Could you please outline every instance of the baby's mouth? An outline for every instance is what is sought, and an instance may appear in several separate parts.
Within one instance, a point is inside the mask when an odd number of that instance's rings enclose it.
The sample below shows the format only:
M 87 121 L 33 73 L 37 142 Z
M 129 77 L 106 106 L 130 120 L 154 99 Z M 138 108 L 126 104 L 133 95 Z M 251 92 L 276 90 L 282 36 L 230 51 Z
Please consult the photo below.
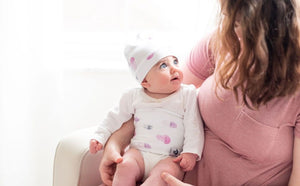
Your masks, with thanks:
M 180 79 L 177 77 L 175 77 L 171 79 L 171 81 L 178 80 Z

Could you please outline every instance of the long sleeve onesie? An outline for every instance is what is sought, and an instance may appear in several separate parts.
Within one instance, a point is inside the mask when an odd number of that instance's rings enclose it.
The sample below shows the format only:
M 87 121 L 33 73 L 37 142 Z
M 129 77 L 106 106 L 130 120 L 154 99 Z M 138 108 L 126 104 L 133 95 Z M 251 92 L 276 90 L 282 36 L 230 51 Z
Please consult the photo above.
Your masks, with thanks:
M 187 152 L 197 154 L 200 158 L 203 149 L 204 139 L 202 120 L 201 120 L 197 103 L 197 91 L 193 85 L 182 85 L 180 89 L 168 97 L 160 99 L 156 99 L 149 96 L 144 92 L 143 88 L 135 88 L 124 93 L 120 100 L 119 105 L 110 111 L 105 119 L 99 126 L 95 134 L 94 138 L 104 145 L 112 133 L 121 127 L 122 124 L 130 119 L 134 115 L 135 134 L 131 141 L 131 147 L 144 151 L 166 155 L 176 156 L 183 152 Z

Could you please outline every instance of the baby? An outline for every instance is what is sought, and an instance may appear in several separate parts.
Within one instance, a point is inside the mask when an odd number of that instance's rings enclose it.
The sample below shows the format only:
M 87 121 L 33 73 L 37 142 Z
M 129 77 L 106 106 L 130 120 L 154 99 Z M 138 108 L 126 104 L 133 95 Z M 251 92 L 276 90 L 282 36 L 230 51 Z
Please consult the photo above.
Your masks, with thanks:
M 196 88 L 192 85 L 186 85 L 182 84 L 183 76 L 177 57 L 167 48 L 159 47 L 149 40 L 139 40 L 134 43 L 126 46 L 124 52 L 130 68 L 139 83 L 142 87 L 132 89 L 123 94 L 119 102 L 119 105 L 109 112 L 107 116 L 98 128 L 90 142 L 90 152 L 95 153 L 101 150 L 112 133 L 121 127 L 123 123 L 127 121 L 134 115 L 135 136 L 131 139 L 130 147 L 124 154 L 122 162 L 117 164 L 115 175 L 113 179 L 113 185 L 118 185 L 135 186 L 137 182 L 144 181 L 142 185 L 166 185 L 160 176 L 163 171 L 167 171 L 177 178 L 182 179 L 185 171 L 191 171 L 197 162 L 201 157 L 204 142 L 203 125 L 199 113 L 197 102 L 197 93 Z

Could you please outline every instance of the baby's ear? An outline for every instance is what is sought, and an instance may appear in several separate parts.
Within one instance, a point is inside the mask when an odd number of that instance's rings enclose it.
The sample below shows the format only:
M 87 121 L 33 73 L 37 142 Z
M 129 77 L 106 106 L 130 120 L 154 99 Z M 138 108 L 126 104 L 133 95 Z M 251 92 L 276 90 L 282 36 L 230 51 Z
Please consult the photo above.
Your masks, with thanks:
M 142 86 L 142 87 L 146 88 L 146 89 L 150 87 L 150 85 L 146 79 L 144 79 L 141 84 Z

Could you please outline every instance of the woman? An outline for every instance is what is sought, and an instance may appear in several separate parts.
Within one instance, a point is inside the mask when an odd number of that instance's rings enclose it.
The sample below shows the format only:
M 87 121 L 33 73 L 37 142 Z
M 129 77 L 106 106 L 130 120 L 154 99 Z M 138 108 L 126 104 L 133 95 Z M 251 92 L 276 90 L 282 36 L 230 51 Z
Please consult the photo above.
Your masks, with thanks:
M 300 50 L 300 41 L 299 24 L 296 0 L 220 0 L 221 8 L 220 24 L 217 31 L 200 42 L 192 51 L 184 71 L 185 83 L 191 83 L 199 87 L 199 94 L 198 98 L 199 108 L 205 124 L 205 144 L 202 158 L 191 174 L 197 174 L 197 179 L 191 184 L 196 185 L 288 185 L 300 185 Z M 101 175 L 104 181 L 109 184 L 110 177 L 113 173 L 113 163 L 115 158 L 120 156 L 120 152 L 127 145 L 134 129 L 129 121 L 116 135 L 112 137 L 105 151 L 103 160 L 100 166 Z M 168 173 L 163 173 L 162 176 L 169 185 L 186 185 L 181 182 L 170 177 Z

